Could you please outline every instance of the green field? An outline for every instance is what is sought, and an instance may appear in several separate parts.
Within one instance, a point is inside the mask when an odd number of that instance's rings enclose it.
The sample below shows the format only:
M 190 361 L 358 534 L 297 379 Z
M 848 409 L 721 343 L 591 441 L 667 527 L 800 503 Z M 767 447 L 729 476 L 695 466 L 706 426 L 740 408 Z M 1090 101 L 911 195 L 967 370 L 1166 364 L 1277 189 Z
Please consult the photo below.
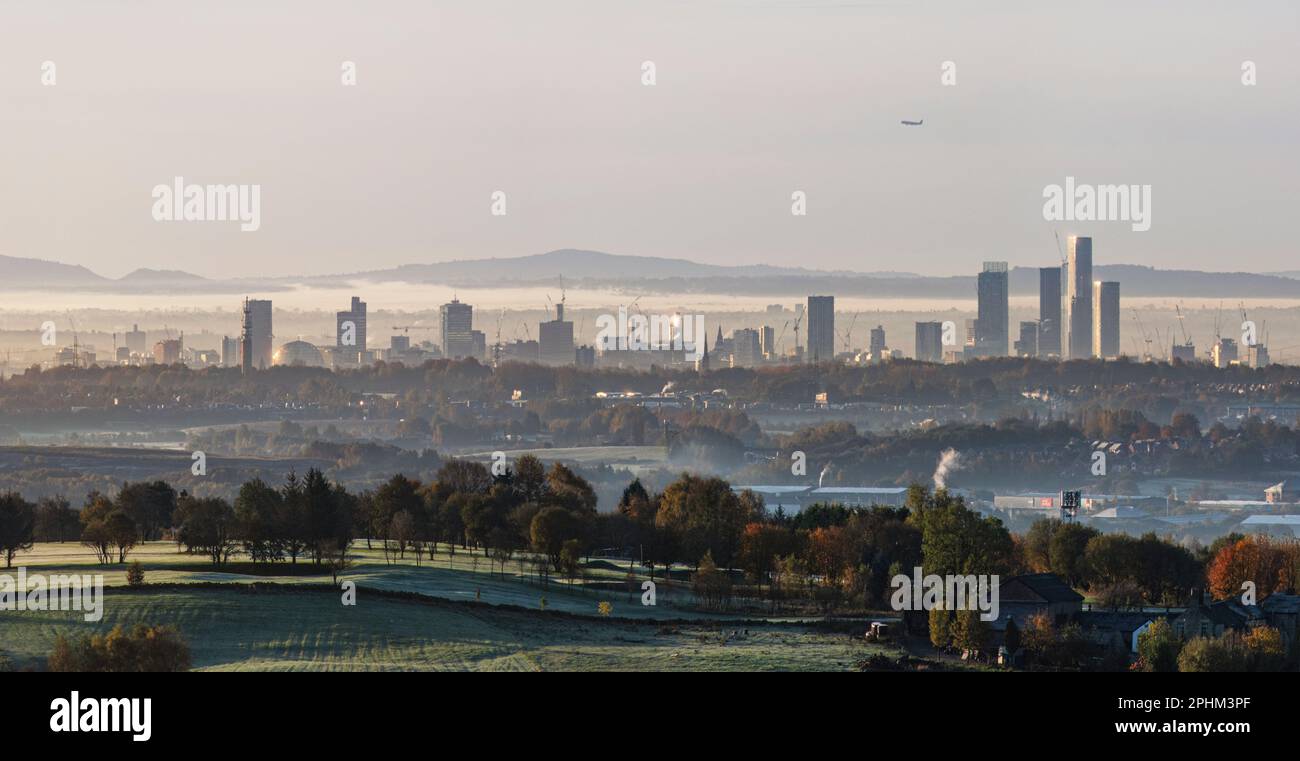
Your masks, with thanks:
M 746 622 L 675 606 L 661 597 L 658 607 L 642 607 L 637 596 L 552 583 L 546 588 L 514 575 L 512 563 L 504 575 L 489 572 L 485 559 L 443 553 L 417 567 L 410 558 L 398 565 L 387 565 L 378 551 L 359 550 L 356 567 L 344 575 L 358 584 L 357 606 L 344 606 L 328 575 L 231 573 L 211 570 L 202 558 L 178 553 L 171 543 L 150 543 L 130 555 L 146 567 L 146 583 L 165 587 L 126 589 L 124 566 L 96 566 L 93 555 L 78 545 L 41 545 L 15 559 L 31 573 L 105 573 L 104 620 L 87 624 L 79 612 L 0 612 L 0 649 L 16 667 L 40 667 L 59 633 L 71 635 L 106 631 L 116 624 L 176 624 L 192 647 L 195 669 L 212 670 L 839 670 L 880 650 L 849 634 L 824 632 L 795 622 Z M 588 582 L 622 577 L 598 562 L 588 573 Z M 604 599 L 615 606 L 612 618 L 598 618 L 595 606 Z M 415 593 L 421 597 L 405 600 L 389 593 Z M 539 611 L 541 597 L 546 597 L 546 612 Z

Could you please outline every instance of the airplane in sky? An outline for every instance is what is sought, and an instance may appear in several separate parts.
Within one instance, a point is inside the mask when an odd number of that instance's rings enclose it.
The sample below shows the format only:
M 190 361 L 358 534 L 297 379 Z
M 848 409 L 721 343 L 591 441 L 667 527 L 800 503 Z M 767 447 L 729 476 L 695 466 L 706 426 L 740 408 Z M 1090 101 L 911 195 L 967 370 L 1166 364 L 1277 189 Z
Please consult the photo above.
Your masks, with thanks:
M 924 119 L 918 121 L 902 120 L 900 124 L 907 126 L 922 126 Z

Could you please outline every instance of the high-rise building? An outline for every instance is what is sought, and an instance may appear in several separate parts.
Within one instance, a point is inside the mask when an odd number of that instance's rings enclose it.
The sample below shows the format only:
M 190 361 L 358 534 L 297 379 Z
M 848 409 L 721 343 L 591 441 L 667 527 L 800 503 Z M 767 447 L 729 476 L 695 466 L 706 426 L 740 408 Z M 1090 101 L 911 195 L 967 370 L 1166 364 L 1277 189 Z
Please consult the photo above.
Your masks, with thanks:
M 807 300 L 806 324 L 807 348 L 805 355 L 809 362 L 833 361 L 835 355 L 834 344 L 835 340 L 834 323 L 834 296 L 809 296 Z
M 984 262 L 984 268 L 977 279 L 978 311 L 976 331 L 976 353 L 980 356 L 1006 356 L 1009 346 L 1009 284 L 1007 262 Z
M 129 349 L 130 353 L 141 355 L 145 354 L 147 342 L 146 339 L 146 332 L 139 330 L 138 324 L 133 324 L 133 329 L 125 333 L 124 340 L 124 345 Z
M 1259 343 L 1247 345 L 1247 360 L 1249 367 L 1257 369 L 1268 367 L 1271 361 L 1269 355 L 1266 345 Z
M 761 328 L 760 335 L 760 348 L 764 359 L 773 360 L 777 359 L 777 350 L 775 346 L 775 332 L 774 327 L 765 325 Z
M 245 299 L 243 312 L 244 316 L 242 339 L 241 366 L 245 372 L 255 369 L 266 369 L 271 367 L 273 362 L 273 348 L 272 300 L 263 300 Z
M 1068 275 L 1066 279 L 1066 350 L 1068 359 L 1085 359 L 1092 356 L 1093 331 L 1092 296 L 1093 283 L 1092 274 L 1092 241 L 1090 237 L 1069 236 L 1067 254 Z
M 943 328 L 941 322 L 915 322 L 915 356 L 918 360 L 928 362 L 940 362 L 943 357 L 942 332 Z
M 487 343 L 486 334 L 478 330 L 472 330 L 471 335 L 472 349 L 470 356 L 482 362 L 487 360 Z
M 1221 338 L 1218 342 L 1211 347 L 1211 359 L 1216 368 L 1226 368 L 1239 359 L 1237 342 L 1231 338 Z
M 753 329 L 743 328 L 733 331 L 732 342 L 732 367 L 753 367 L 761 364 L 762 355 L 759 332 Z
M 1094 284 L 1092 309 L 1094 317 L 1093 342 L 1093 356 L 1108 359 L 1118 357 L 1120 353 L 1120 283 L 1111 281 L 1103 282 L 1097 280 Z
M 879 325 L 870 330 L 869 349 L 869 354 L 876 359 L 880 359 L 887 346 L 884 327 Z
M 240 338 L 226 336 L 222 338 L 221 347 L 221 363 L 223 367 L 240 367 Z
M 1061 356 L 1062 273 L 1061 266 L 1040 268 L 1038 338 L 1038 348 L 1037 355 L 1041 357 Z
M 1039 357 L 1041 336 L 1040 326 L 1037 321 L 1020 321 L 1019 326 L 1019 337 L 1014 346 L 1014 354 L 1019 357 Z
M 367 304 L 354 295 L 351 299 L 350 310 L 336 312 L 336 333 L 335 362 L 347 365 L 354 365 L 360 363 L 367 350 Z
M 576 357 L 575 352 L 573 323 L 564 319 L 564 302 L 556 303 L 556 319 L 539 323 L 538 329 L 539 347 L 539 356 L 541 363 L 549 365 L 573 365 Z
M 181 362 L 183 350 L 183 338 L 178 339 L 165 339 L 156 343 L 153 349 L 154 359 L 155 363 L 163 365 L 171 365 Z
M 441 327 L 441 347 L 444 356 L 449 359 L 457 359 L 473 356 L 475 351 L 472 323 L 472 306 L 454 299 L 450 302 L 440 306 Z

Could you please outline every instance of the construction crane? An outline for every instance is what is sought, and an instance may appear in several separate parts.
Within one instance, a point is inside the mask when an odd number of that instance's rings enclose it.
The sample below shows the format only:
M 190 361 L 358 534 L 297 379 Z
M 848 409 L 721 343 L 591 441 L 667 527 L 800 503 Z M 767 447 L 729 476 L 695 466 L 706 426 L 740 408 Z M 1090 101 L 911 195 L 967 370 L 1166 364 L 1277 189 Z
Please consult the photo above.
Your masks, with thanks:
M 501 329 L 502 321 L 505 315 L 505 310 L 502 309 L 497 319 L 495 341 L 493 348 L 493 367 L 499 366 L 500 362 L 500 357 L 502 345 L 501 340 Z
M 782 356 L 784 356 L 784 351 L 783 338 L 786 331 L 790 325 L 790 321 L 786 320 L 782 327 L 781 331 L 776 340 L 776 344 L 778 348 L 778 353 Z
M 1190 336 L 1185 329 L 1185 321 L 1179 305 L 1176 305 L 1175 308 L 1179 326 L 1184 342 L 1183 346 L 1192 346 L 1193 342 Z
M 800 358 L 800 348 L 799 333 L 800 325 L 804 316 L 806 315 L 806 311 L 797 314 L 793 327 L 795 336 L 795 354 L 796 358 Z
M 1139 314 L 1136 308 L 1132 308 L 1132 313 L 1139 332 L 1145 345 L 1145 352 L 1142 356 L 1143 361 L 1151 361 L 1153 358 L 1151 351 L 1152 340 L 1141 322 Z M 1134 337 L 1134 343 L 1136 348 L 1136 337 Z
M 850 342 L 853 329 L 860 312 L 858 312 L 853 314 L 852 318 L 848 327 L 844 333 L 842 334 L 844 347 L 843 351 L 846 353 L 851 350 Z

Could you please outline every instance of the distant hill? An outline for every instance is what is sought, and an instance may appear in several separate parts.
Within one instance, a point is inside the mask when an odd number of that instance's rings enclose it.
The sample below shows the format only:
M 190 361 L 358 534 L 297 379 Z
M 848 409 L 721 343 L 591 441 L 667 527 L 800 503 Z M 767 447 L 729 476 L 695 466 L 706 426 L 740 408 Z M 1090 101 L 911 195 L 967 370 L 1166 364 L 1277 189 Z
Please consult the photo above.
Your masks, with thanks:
M 21 290 L 68 289 L 145 294 L 164 287 L 173 292 L 222 293 L 280 290 L 300 284 L 336 286 L 361 280 L 433 283 L 462 287 L 490 287 L 503 284 L 556 286 L 560 277 L 572 288 L 615 288 L 651 293 L 705 293 L 762 296 L 820 294 L 874 298 L 974 299 L 976 275 L 972 273 L 943 277 L 924 276 L 903 272 L 830 271 L 767 265 L 709 265 L 678 258 L 615 255 L 596 251 L 565 249 L 535 255 L 406 265 L 393 268 L 346 274 L 329 274 L 292 278 L 210 279 L 178 270 L 139 269 L 117 280 L 102 277 L 86 268 L 42 260 L 0 256 L 0 289 Z M 1094 279 L 1120 281 L 1124 297 L 1243 298 L 1300 298 L 1300 273 L 1214 273 L 1189 270 L 1160 270 L 1140 265 L 1111 264 L 1094 267 Z M 1010 273 L 1010 292 L 1017 296 L 1032 296 L 1038 293 L 1039 272 L 1037 267 L 1014 267 Z
M 406 265 L 390 269 L 358 273 L 354 277 L 381 280 L 400 280 L 409 282 L 470 283 L 556 279 L 562 275 L 567 279 L 602 279 L 634 280 L 647 278 L 698 277 L 805 277 L 833 274 L 861 275 L 865 274 L 845 271 L 832 272 L 766 265 L 748 265 L 726 266 L 703 264 L 684 259 L 617 255 L 588 250 L 565 249 L 539 254 L 516 257 L 450 261 L 439 263 Z
M 37 259 L 6 256 L 0 255 L 0 288 L 13 289 L 37 289 L 103 285 L 113 281 L 96 274 L 85 267 Z
M 210 282 L 207 278 L 187 272 L 176 270 L 161 270 L 142 268 L 133 271 L 122 277 L 116 282 L 123 283 L 187 283 L 192 284 Z

